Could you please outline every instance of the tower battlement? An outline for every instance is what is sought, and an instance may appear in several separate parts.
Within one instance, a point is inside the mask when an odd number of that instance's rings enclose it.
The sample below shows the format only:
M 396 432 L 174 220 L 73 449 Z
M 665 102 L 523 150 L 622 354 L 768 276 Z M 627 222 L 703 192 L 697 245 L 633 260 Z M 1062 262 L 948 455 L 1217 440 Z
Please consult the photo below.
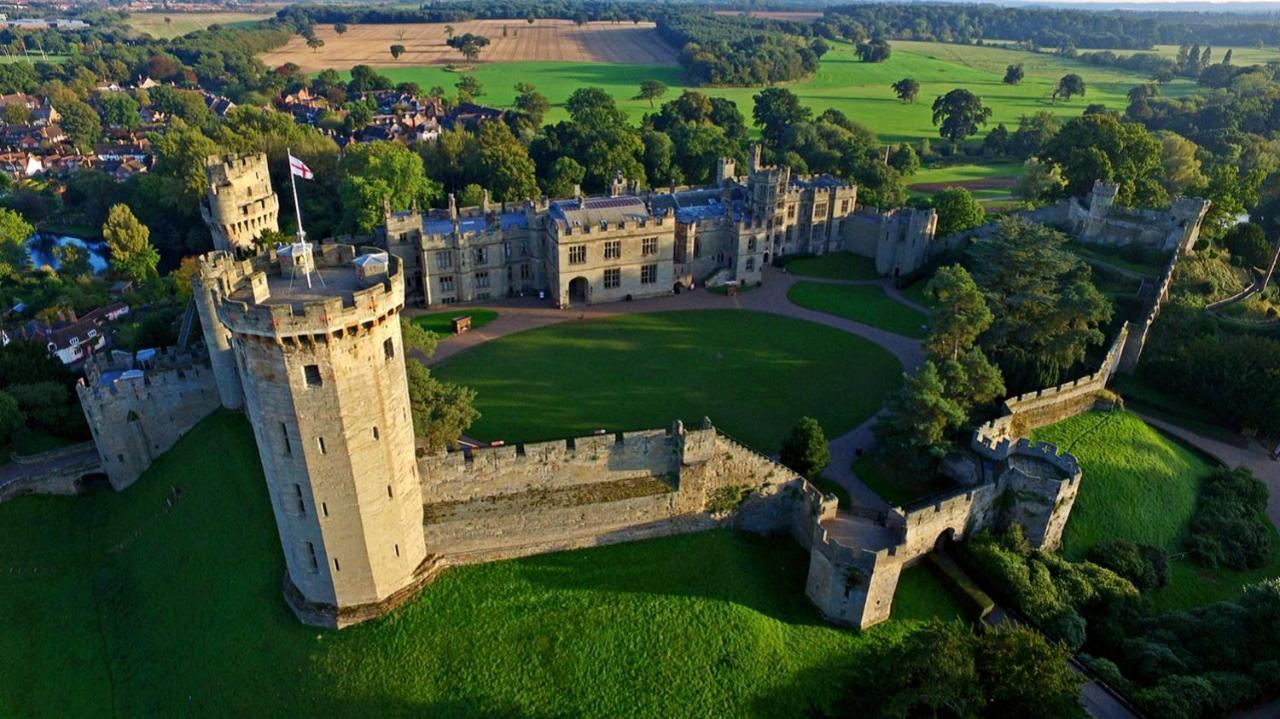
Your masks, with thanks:
M 209 156 L 205 162 L 205 172 L 208 183 L 207 195 L 201 205 L 201 214 L 213 237 L 215 248 L 219 250 L 248 250 L 265 231 L 278 232 L 279 200 L 271 185 L 266 155 L 262 153 L 247 153 L 239 155 Z

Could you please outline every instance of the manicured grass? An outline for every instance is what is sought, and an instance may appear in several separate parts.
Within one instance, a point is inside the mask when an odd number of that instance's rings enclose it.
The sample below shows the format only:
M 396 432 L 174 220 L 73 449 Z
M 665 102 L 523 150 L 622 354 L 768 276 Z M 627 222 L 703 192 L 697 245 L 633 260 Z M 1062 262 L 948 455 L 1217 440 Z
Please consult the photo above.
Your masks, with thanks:
M 0 506 L 0 714 L 7 716 L 528 716 L 798 716 L 834 700 L 843 682 L 880 657 L 883 648 L 926 617 L 958 618 L 962 611 L 922 568 L 904 572 L 890 622 L 861 634 L 824 624 L 803 594 L 809 558 L 791 538 L 758 538 L 725 530 L 448 570 L 411 603 L 387 618 L 338 632 L 305 627 L 296 622 L 281 599 L 282 558 L 250 427 L 242 415 L 220 412 L 198 426 L 125 493 L 106 490 L 84 497 L 22 497 Z
M 796 275 L 826 279 L 845 280 L 872 280 L 879 279 L 880 275 L 876 272 L 874 259 L 847 252 L 837 252 L 814 257 L 805 257 L 794 259 L 786 263 L 785 267 L 788 272 Z
M 198 30 L 202 30 L 214 24 L 225 26 L 242 25 L 273 17 L 268 13 L 226 12 L 198 13 L 164 12 L 148 12 L 144 13 L 131 13 L 127 24 L 138 32 L 150 34 L 154 37 L 164 39 L 178 37 Z M 164 22 L 166 17 L 170 19 L 169 23 Z
M 910 177 L 911 184 L 945 183 L 962 183 L 986 180 L 1005 179 L 1015 179 L 1021 176 L 1023 171 L 1023 164 L 1019 162 L 993 162 L 989 164 L 964 163 L 923 167 Z
M 831 314 L 912 338 L 923 338 L 926 333 L 924 326 L 928 320 L 927 316 L 891 298 L 879 286 L 839 285 L 802 282 L 791 287 L 788 293 L 788 299 L 797 305 Z
M 1159 278 L 1165 267 L 1166 263 L 1143 263 L 1130 261 L 1122 257 L 1117 253 L 1110 253 L 1084 243 L 1076 242 L 1066 244 L 1066 249 L 1088 261 L 1092 260 L 1104 266 L 1109 266 L 1130 272 L 1155 280 Z
M 456 310 L 415 316 L 411 321 L 415 325 L 424 330 L 446 337 L 454 335 L 452 323 L 453 318 L 463 316 L 471 316 L 471 330 L 478 329 L 490 323 L 498 317 L 498 312 L 487 309 L 471 309 L 460 307 Z
M 882 141 L 895 142 L 925 138 L 941 142 L 932 120 L 930 106 L 934 98 L 960 86 L 974 91 L 994 111 L 983 133 L 1001 123 L 1013 127 L 1021 116 L 1044 110 L 1066 117 L 1078 116 L 1089 103 L 1100 103 L 1117 110 L 1128 106 L 1126 93 L 1132 86 L 1150 81 L 1147 76 L 1092 66 L 1055 56 L 994 48 L 926 42 L 893 41 L 892 58 L 880 64 L 858 62 L 851 44 L 834 41 L 813 77 L 786 86 L 818 113 L 832 107 L 877 132 Z M 652 110 L 646 100 L 634 100 L 639 83 L 646 79 L 659 79 L 671 88 L 664 99 L 675 98 L 686 84 L 679 67 L 559 62 L 486 63 L 482 61 L 473 72 L 487 92 L 479 101 L 502 107 L 509 106 L 515 95 L 513 86 L 517 80 L 533 83 L 554 105 L 546 120 L 552 123 L 567 117 L 562 105 L 574 90 L 591 85 L 610 92 L 635 123 Z M 437 84 L 451 91 L 459 76 L 438 66 L 409 66 L 379 69 L 396 82 L 415 81 L 425 89 Z M 1050 96 L 1059 78 L 1068 73 L 1079 73 L 1087 83 L 1086 97 L 1053 103 Z M 705 88 L 695 88 L 704 94 L 732 99 L 749 121 L 757 88 Z M 908 76 L 922 84 L 917 103 L 899 102 L 889 85 Z M 1027 78 L 1017 87 L 1001 82 L 1006 65 L 1023 63 Z M 1165 96 L 1181 96 L 1198 90 L 1192 82 L 1179 79 L 1161 89 Z
M 802 415 L 817 418 L 829 437 L 839 436 L 873 414 L 900 382 L 901 366 L 892 355 L 867 340 L 817 324 L 762 313 L 726 310 L 655 313 L 581 322 L 569 322 L 510 335 L 462 352 L 433 370 L 440 378 L 476 389 L 476 405 L 483 416 L 467 433 L 485 440 L 527 441 L 587 435 L 599 428 L 616 431 L 669 426 L 677 418 L 695 426 L 706 416 L 729 434 L 762 452 L 776 452 L 784 435 Z
M 1090 412 L 1035 431 L 1034 438 L 1055 443 L 1060 450 L 1072 453 L 1081 463 L 1084 478 L 1063 537 L 1063 554 L 1073 559 L 1083 558 L 1090 546 L 1105 539 L 1123 538 L 1160 546 L 1173 553 L 1181 552 L 1180 541 L 1193 511 L 1201 482 L 1214 466 L 1197 453 L 1160 434 L 1137 417 L 1125 412 Z M 1276 535 L 1271 565 L 1255 571 L 1205 570 L 1182 558 L 1173 558 L 1171 585 L 1150 594 L 1155 606 L 1166 609 L 1185 608 L 1235 596 L 1243 585 L 1280 574 L 1280 534 Z
M 857 476 L 888 503 L 895 506 L 906 506 L 917 500 L 953 487 L 953 483 L 939 477 L 914 475 L 900 470 L 892 466 L 874 454 L 866 454 L 855 460 L 852 469 Z
M 904 297 L 916 303 L 925 307 L 932 308 L 936 307 L 936 302 L 926 294 L 926 289 L 930 278 L 922 278 L 917 280 L 910 285 L 899 290 Z

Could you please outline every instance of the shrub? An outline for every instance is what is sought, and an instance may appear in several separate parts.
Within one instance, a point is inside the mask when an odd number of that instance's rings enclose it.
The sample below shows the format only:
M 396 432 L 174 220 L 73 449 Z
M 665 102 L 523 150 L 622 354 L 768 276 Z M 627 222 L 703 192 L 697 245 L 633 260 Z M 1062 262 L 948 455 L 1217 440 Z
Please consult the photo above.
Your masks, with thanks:
M 1088 553 L 1088 559 L 1096 564 L 1108 568 L 1131 582 L 1141 593 L 1168 585 L 1170 570 L 1167 554 L 1161 549 L 1152 545 L 1135 543 L 1127 540 L 1117 539 L 1100 542 L 1092 547 Z
M 1204 480 L 1195 511 L 1191 519 L 1185 544 L 1192 560 L 1208 567 L 1223 566 L 1238 570 L 1259 568 L 1269 560 L 1274 531 L 1264 514 L 1267 502 L 1267 487 L 1246 468 L 1241 467 L 1233 470 L 1219 469 Z
M 780 459 L 783 464 L 809 480 L 818 476 L 831 460 L 827 440 L 820 424 L 812 417 L 802 417 L 784 440 L 781 448 Z

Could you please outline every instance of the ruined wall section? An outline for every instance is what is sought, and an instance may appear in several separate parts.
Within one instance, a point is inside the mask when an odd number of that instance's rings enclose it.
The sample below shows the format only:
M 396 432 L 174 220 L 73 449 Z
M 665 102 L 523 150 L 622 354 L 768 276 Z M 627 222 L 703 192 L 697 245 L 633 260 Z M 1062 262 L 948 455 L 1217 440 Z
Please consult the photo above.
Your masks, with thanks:
M 201 420 L 221 405 L 214 373 L 201 357 L 175 353 L 160 354 L 149 367 L 135 367 L 133 363 L 91 362 L 86 366 L 86 377 L 79 381 L 76 390 L 101 460 L 101 465 L 114 489 L 121 490 L 131 485 L 149 466 Z

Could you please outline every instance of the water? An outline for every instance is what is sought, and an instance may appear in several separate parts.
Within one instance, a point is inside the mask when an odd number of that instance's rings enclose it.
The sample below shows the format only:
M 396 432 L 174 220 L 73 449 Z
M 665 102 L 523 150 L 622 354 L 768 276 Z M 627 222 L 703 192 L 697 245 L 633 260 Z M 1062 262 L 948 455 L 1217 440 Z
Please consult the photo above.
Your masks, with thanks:
M 95 273 L 102 273 L 108 266 L 106 245 L 103 241 L 89 242 L 81 238 L 41 233 L 37 233 L 26 241 L 27 254 L 33 266 L 38 267 L 48 266 L 57 271 L 59 264 L 53 248 L 71 245 L 79 246 L 88 252 L 90 266 Z

